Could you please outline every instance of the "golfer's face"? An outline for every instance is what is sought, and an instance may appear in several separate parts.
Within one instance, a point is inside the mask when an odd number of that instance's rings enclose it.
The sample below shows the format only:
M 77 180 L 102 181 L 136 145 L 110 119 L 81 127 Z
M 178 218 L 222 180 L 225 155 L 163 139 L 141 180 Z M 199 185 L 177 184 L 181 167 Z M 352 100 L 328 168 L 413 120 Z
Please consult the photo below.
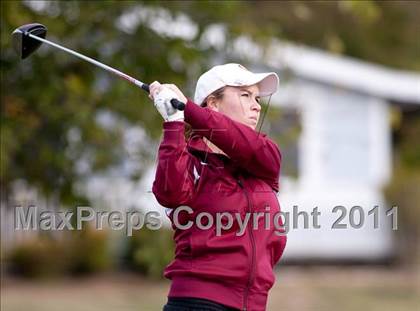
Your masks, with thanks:
M 219 103 L 217 110 L 222 113 L 228 116 L 232 119 L 247 125 L 253 129 L 255 129 L 257 125 L 259 118 L 261 107 L 259 103 L 260 99 L 259 94 L 259 89 L 257 85 L 251 85 L 253 86 L 241 87 L 226 87 L 222 98 Z

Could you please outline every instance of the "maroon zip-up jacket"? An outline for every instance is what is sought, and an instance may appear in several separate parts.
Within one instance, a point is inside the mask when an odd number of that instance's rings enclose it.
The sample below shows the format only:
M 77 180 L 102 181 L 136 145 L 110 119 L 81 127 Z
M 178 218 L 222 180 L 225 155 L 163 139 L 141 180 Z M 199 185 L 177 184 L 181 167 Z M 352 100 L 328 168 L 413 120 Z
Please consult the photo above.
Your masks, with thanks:
M 184 137 L 184 122 L 163 122 L 164 134 L 158 153 L 158 165 L 152 190 L 159 203 L 166 207 L 173 208 L 189 206 L 193 213 L 184 210 L 178 213 L 178 222 L 182 225 L 190 225 L 189 229 L 181 229 L 174 225 L 174 209 L 170 213 L 176 246 L 174 259 L 165 269 L 164 276 L 172 280 L 168 297 L 194 297 L 208 299 L 240 310 L 260 311 L 266 309 L 267 295 L 275 280 L 273 268 L 283 253 L 287 239 L 279 225 L 283 225 L 280 217 L 274 217 L 281 210 L 277 198 L 281 156 L 277 145 L 264 134 L 255 131 L 249 127 L 233 120 L 221 113 L 200 107 L 191 101 L 187 101 L 184 120 L 194 128 L 192 138 L 186 141 Z M 217 234 L 215 229 L 216 213 L 229 212 L 234 220 L 230 229 L 223 230 Z M 197 215 L 202 212 L 206 212 L 213 216 L 213 225 L 206 230 L 197 227 Z M 204 136 L 225 152 L 229 157 L 212 152 L 203 141 Z M 239 235 L 240 227 L 235 214 L 243 220 L 250 213 L 248 224 L 243 234 Z M 201 224 L 208 224 L 209 217 L 202 217 Z M 227 218 L 222 218 L 222 224 L 227 225 Z M 260 217 L 254 216 L 259 212 L 264 214 Z

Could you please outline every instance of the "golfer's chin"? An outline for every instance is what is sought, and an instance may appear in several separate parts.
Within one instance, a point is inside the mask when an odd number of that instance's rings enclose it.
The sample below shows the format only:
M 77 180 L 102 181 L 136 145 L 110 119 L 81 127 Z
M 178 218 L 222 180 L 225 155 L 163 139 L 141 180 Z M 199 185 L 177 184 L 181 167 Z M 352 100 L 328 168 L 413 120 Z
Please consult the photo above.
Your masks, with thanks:
M 236 121 L 241 123 L 253 129 L 254 130 L 256 129 L 258 121 L 254 119 L 250 118 L 245 118 L 247 119 L 236 119 Z
M 258 121 L 253 119 L 248 119 L 246 123 L 245 124 L 252 128 L 254 130 L 256 129 Z

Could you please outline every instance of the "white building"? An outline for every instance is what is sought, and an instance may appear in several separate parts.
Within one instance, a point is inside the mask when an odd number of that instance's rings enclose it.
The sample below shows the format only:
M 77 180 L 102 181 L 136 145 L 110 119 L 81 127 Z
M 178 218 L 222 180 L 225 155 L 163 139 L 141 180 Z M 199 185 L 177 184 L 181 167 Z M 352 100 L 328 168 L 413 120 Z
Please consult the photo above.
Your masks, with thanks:
M 278 72 L 284 78 L 279 91 L 272 99 L 272 106 L 280 107 L 285 111 L 294 112 L 300 120 L 301 131 L 297 141 L 296 150 L 297 160 L 297 178 L 282 177 L 279 200 L 284 211 L 292 213 L 295 205 L 298 211 L 306 211 L 309 215 L 318 206 L 320 229 L 315 229 L 310 216 L 307 230 L 303 228 L 303 216 L 298 217 L 297 229 L 292 228 L 294 218 L 290 215 L 290 228 L 284 260 L 350 260 L 373 261 L 386 259 L 393 255 L 393 238 L 396 232 L 392 230 L 397 224 L 397 211 L 387 216 L 385 212 L 391 208 L 384 200 L 382 189 L 390 180 L 392 173 L 392 150 L 390 116 L 390 107 L 394 104 L 420 105 L 420 74 L 395 70 L 346 57 L 338 56 L 317 50 L 277 42 L 272 46 L 267 62 L 270 70 Z M 332 228 L 335 221 L 348 228 Z M 339 208 L 333 213 L 334 206 L 344 206 Z M 378 212 L 375 226 L 375 211 Z M 284 165 L 292 161 L 285 159 Z

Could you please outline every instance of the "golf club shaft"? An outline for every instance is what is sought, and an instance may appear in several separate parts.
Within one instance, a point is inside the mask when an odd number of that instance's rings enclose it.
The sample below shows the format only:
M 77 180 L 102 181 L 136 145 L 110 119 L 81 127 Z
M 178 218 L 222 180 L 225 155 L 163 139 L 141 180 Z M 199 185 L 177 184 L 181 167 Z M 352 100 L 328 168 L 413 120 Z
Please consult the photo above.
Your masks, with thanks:
M 109 72 L 113 73 L 118 76 L 125 79 L 130 82 L 136 85 L 144 90 L 149 93 L 149 85 L 142 82 L 122 72 L 102 63 L 84 55 L 72 50 L 62 46 L 50 41 L 28 33 L 24 33 L 33 39 L 37 40 L 60 49 L 73 55 L 91 63 Z
M 126 80 L 134 84 L 142 89 L 148 93 L 150 93 L 149 85 L 142 82 L 120 71 L 91 58 L 77 52 L 45 39 L 32 34 L 26 31 L 20 31 L 20 32 L 29 37 L 33 39 L 52 46 L 64 51 L 93 64 Z M 185 109 L 186 104 L 182 102 L 176 98 L 172 98 L 170 101 L 171 105 L 176 109 L 181 111 Z

